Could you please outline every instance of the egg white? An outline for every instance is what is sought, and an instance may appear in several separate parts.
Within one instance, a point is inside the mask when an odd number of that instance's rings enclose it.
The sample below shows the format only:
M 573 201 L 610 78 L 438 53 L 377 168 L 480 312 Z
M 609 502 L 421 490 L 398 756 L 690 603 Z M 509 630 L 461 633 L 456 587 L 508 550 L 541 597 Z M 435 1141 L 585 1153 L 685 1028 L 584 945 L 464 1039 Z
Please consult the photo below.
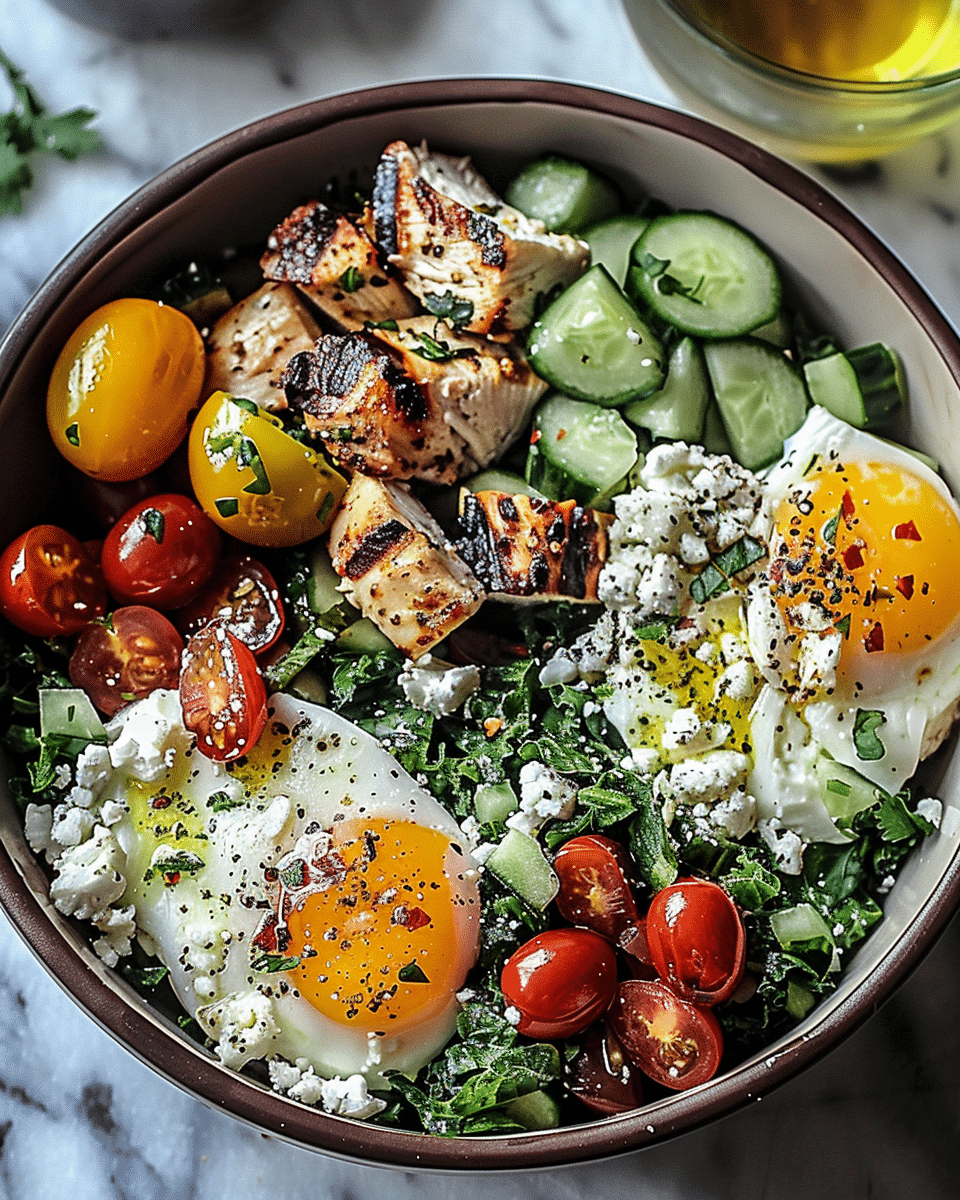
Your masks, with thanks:
M 297 993 L 292 977 L 251 968 L 258 955 L 251 942 L 264 914 L 276 905 L 276 889 L 263 876 L 291 851 L 342 818 L 374 817 L 410 821 L 436 829 L 452 840 L 443 866 L 464 902 L 458 906 L 457 944 L 450 947 L 461 981 L 476 958 L 479 924 L 476 865 L 453 818 L 401 768 L 373 737 L 326 709 L 279 694 L 270 699 L 268 725 L 262 740 L 268 764 L 252 774 L 241 765 L 225 768 L 191 749 L 178 753 L 159 777 L 146 783 L 117 771 L 105 794 L 125 803 L 128 812 L 114 830 L 127 859 L 125 904 L 134 903 L 141 937 L 169 968 L 171 982 L 183 1006 L 218 1044 L 221 1059 L 238 1067 L 249 1057 L 305 1059 L 323 1076 L 362 1074 L 375 1085 L 388 1068 L 414 1073 L 441 1049 L 453 1032 L 459 1006 L 454 993 L 431 1019 L 389 1038 L 345 1027 L 327 1017 Z M 160 869 L 183 863 L 175 883 Z
M 896 659 L 876 654 L 864 693 L 857 697 L 836 686 L 798 706 L 816 741 L 834 758 L 851 767 L 888 792 L 895 792 L 912 777 L 921 759 L 932 750 L 955 717 L 960 689 L 960 620 L 955 620 L 950 628 L 927 649 L 911 656 L 906 670 L 903 655 Z M 813 407 L 801 429 L 786 442 L 784 456 L 766 478 L 766 507 L 772 532 L 773 516 L 781 502 L 800 484 L 814 456 L 838 455 L 841 462 L 881 462 L 905 469 L 932 486 L 954 512 L 960 512 L 945 482 L 920 459 L 899 447 L 846 424 L 821 407 Z M 777 634 L 770 621 L 771 604 L 754 603 L 747 609 L 748 638 L 753 656 L 773 686 L 784 685 L 767 666 L 771 656 L 766 652 Z M 885 720 L 875 731 L 883 747 L 883 756 L 872 760 L 859 757 L 853 735 L 858 709 L 880 710 Z

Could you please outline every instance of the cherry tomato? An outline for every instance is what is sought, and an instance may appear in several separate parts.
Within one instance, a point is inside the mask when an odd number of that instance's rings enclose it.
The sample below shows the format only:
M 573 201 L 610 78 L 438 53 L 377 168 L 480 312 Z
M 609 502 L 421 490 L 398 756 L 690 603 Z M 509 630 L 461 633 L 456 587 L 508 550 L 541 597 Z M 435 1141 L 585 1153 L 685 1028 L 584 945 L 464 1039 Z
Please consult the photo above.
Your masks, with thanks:
M 562 928 L 543 932 L 524 944 L 504 965 L 501 976 L 501 988 L 507 1003 L 520 1013 L 518 1031 L 533 1038 L 565 1038 L 586 1029 L 611 1003 L 617 987 L 617 968 L 614 948 L 607 940 L 590 930 L 581 928 Z
M 630 1061 L 653 1080 L 672 1090 L 685 1090 L 707 1081 L 715 1074 L 722 1055 L 723 1042 L 721 1029 L 712 1011 L 681 999 L 663 981 L 628 980 L 621 983 L 610 1011 L 611 1023 Z
M 236 556 L 222 561 L 205 587 L 177 614 L 176 623 L 184 634 L 193 635 L 215 618 L 221 620 L 225 628 L 257 655 L 276 644 L 284 627 L 285 618 L 278 588 L 271 574 L 263 564 L 248 556 Z
M 608 1019 L 603 1018 L 591 1026 L 583 1035 L 579 1049 L 572 1059 L 564 1064 L 564 1081 L 568 1091 L 589 1108 L 607 1115 L 622 1113 L 638 1107 L 643 1103 L 640 1072 L 628 1059 Z
M 69 338 L 54 366 L 47 394 L 47 422 L 55 446 L 70 463 L 89 475 L 109 481 L 130 481 L 153 471 L 171 455 L 186 434 L 188 415 L 200 399 L 205 369 L 204 342 L 190 319 L 177 309 L 150 300 L 129 298 L 110 302 L 87 317 Z
M 74 634 L 107 611 L 107 595 L 100 567 L 76 537 L 59 527 L 46 524 L 33 527 L 14 540 L 0 557 L 0 610 L 13 624 L 26 633 L 45 638 Z
M 744 926 L 734 902 L 720 886 L 708 880 L 684 879 L 661 890 L 652 899 L 646 918 L 646 931 L 651 959 L 659 975 L 683 998 L 699 1004 L 715 1004 L 730 997 L 737 989 L 744 971 L 746 939 Z
M 249 402 L 217 391 L 205 402 L 192 426 L 189 441 L 189 469 L 193 490 L 202 508 L 225 532 L 248 544 L 277 547 L 292 546 L 319 536 L 328 529 L 347 486 L 346 479 L 332 468 L 319 453 L 288 435 L 278 419 Z
M 211 575 L 220 555 L 220 533 L 202 510 L 189 498 L 174 494 L 163 494 L 138 502 L 115 524 L 105 538 L 101 555 L 101 566 L 110 592 L 120 603 L 144 603 L 161 610 L 177 608 L 193 597 Z
M 180 684 L 180 697 L 185 727 L 196 736 L 198 750 L 209 758 L 221 761 L 232 760 L 248 752 L 256 742 L 266 722 L 266 688 L 251 651 L 215 620 L 189 639 L 184 656 Z
M 183 639 L 169 620 L 155 610 L 142 606 L 129 606 L 116 609 L 107 620 L 90 624 L 80 633 L 69 663 L 69 676 L 74 685 L 83 689 L 97 708 L 108 717 L 115 715 L 124 705 L 149 694 L 159 688 L 174 688 L 178 686 Z
M 571 839 L 559 849 L 553 864 L 561 886 L 555 903 L 561 914 L 574 925 L 585 926 L 616 942 L 629 930 L 635 930 L 640 920 L 626 868 L 627 859 L 624 849 L 613 840 L 598 834 L 588 834 Z

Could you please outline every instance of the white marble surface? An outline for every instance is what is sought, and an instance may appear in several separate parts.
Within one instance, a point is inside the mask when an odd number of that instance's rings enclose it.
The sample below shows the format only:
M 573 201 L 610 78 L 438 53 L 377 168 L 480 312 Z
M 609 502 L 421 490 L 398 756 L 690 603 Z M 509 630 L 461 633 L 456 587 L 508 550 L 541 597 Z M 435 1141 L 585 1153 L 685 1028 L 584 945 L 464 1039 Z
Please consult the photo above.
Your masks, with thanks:
M 954 925 L 918 972 L 885 1008 L 831 1057 L 753 1108 L 674 1143 L 609 1163 L 505 1179 L 416 1176 L 338 1162 L 270 1140 L 207 1108 L 157 1077 L 93 1025 L 48 978 L 4 921 L 0 926 L 0 1199 L 212 1200 L 297 1194 L 340 1200 L 387 1188 L 397 1196 L 579 1200 L 588 1196 L 713 1200 L 834 1194 L 848 1200 L 952 1199 L 959 1193 L 954 1162 L 960 1124 L 960 926 Z M 86 104 L 97 109 L 106 151 L 75 164 L 44 163 L 24 215 L 0 219 L 0 333 L 45 276 L 86 230 L 156 171 L 229 128 L 302 100 L 375 83 L 449 75 L 515 75 L 563 78 L 671 102 L 634 44 L 616 0 L 288 0 L 249 31 L 207 40 L 127 43 L 77 25 L 38 0 L 0 0 L 0 47 L 22 67 L 52 110 Z M 960 126 L 854 178 L 826 180 L 901 256 L 957 325 L 960 319 Z

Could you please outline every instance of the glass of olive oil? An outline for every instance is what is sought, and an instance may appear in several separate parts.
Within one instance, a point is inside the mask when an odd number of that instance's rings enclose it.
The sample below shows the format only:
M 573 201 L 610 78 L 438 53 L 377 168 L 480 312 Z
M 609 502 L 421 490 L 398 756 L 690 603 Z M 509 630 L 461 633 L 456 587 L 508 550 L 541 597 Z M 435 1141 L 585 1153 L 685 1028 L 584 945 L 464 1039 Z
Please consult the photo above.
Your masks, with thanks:
M 693 108 L 782 154 L 821 162 L 854 161 L 886 154 L 960 118 L 960 0 L 624 0 L 625 10 L 648 57 L 681 99 Z

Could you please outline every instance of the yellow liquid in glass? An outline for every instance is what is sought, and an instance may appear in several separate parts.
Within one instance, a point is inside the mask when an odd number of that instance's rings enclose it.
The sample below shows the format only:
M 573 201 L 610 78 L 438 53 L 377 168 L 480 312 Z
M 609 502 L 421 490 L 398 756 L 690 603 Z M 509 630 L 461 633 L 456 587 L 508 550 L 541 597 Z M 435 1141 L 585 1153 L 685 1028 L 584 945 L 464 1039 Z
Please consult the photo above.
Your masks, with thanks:
M 747 50 L 783 66 L 823 77 L 857 81 L 890 81 L 951 71 L 960 67 L 960 0 L 688 0 L 689 6 L 701 19 Z

